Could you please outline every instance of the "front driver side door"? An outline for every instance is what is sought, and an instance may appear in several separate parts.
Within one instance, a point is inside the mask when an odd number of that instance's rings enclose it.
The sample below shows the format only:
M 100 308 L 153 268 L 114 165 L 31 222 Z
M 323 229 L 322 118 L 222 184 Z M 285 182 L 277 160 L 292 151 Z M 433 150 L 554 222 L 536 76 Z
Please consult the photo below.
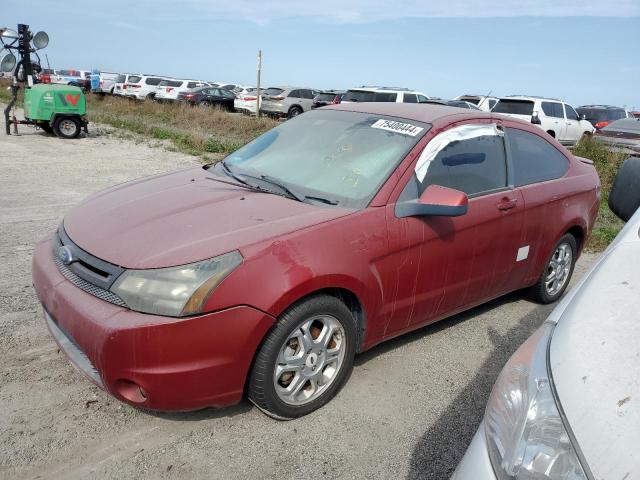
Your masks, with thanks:
M 395 266 L 395 275 L 389 279 L 385 289 L 389 293 L 386 304 L 386 335 L 391 336 L 450 315 L 504 293 L 509 289 L 508 278 L 515 264 L 522 231 L 524 206 L 521 192 L 509 186 L 503 133 L 496 124 L 475 122 L 456 126 L 435 136 L 427 145 L 417 161 L 414 171 L 401 193 L 398 202 L 417 199 L 429 184 L 439 185 L 463 191 L 469 195 L 468 213 L 459 217 L 419 217 L 397 218 L 394 204 L 387 207 L 390 254 L 386 261 Z

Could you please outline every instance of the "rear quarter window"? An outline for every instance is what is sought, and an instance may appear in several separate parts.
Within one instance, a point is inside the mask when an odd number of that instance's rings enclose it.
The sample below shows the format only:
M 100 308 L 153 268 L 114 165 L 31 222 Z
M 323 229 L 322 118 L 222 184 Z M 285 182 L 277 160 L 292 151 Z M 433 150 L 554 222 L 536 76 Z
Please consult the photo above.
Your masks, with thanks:
M 534 134 L 519 129 L 505 128 L 513 165 L 515 186 L 522 186 L 557 179 L 565 175 L 569 167 L 569 161 L 558 149 L 542 138 Z
M 375 102 L 396 102 L 397 97 L 397 93 L 387 92 L 377 92 L 375 95 Z

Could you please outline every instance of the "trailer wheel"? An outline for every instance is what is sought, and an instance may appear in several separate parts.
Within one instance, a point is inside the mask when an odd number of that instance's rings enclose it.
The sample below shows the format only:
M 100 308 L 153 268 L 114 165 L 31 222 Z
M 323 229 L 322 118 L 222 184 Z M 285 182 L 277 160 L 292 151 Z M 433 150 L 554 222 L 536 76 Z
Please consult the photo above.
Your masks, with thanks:
M 53 131 L 58 137 L 66 139 L 70 139 L 77 138 L 79 135 L 81 130 L 81 126 L 80 122 L 77 118 L 73 117 L 58 117 L 53 126 Z

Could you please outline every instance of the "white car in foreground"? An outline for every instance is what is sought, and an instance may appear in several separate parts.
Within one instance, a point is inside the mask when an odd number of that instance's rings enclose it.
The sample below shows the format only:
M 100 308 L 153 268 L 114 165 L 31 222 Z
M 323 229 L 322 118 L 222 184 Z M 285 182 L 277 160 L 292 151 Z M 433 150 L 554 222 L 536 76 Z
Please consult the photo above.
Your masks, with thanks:
M 596 131 L 592 124 L 578 114 L 572 106 L 559 100 L 538 97 L 520 96 L 510 96 L 500 98 L 491 111 L 530 122 L 537 125 L 564 145 L 574 145 L 585 135 L 591 135 Z
M 550 480 L 617 479 L 631 480 L 640 478 L 640 328 L 640 175 L 640 158 L 630 158 L 622 165 L 608 202 L 615 213 L 628 223 L 598 261 L 560 303 L 545 322 L 511 357 L 498 377 L 488 402 L 484 418 L 465 455 L 451 478 L 458 480 Z

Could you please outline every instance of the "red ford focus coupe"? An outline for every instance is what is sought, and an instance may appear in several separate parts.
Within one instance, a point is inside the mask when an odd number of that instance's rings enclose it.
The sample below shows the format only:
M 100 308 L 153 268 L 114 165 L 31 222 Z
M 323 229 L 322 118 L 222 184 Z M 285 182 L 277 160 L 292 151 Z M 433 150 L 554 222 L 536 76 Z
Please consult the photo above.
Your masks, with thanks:
M 523 287 L 539 302 L 554 302 L 566 288 L 576 260 L 594 224 L 599 204 L 599 179 L 591 162 L 575 156 L 536 126 L 502 116 L 436 105 L 382 103 L 351 104 L 310 111 L 260 136 L 219 163 L 141 179 L 96 194 L 71 211 L 54 234 L 37 245 L 33 261 L 33 279 L 50 332 L 75 365 L 97 385 L 128 404 L 159 410 L 186 410 L 237 403 L 244 394 L 263 411 L 276 418 L 297 418 L 319 408 L 338 392 L 350 374 L 355 355 L 379 343 Z

